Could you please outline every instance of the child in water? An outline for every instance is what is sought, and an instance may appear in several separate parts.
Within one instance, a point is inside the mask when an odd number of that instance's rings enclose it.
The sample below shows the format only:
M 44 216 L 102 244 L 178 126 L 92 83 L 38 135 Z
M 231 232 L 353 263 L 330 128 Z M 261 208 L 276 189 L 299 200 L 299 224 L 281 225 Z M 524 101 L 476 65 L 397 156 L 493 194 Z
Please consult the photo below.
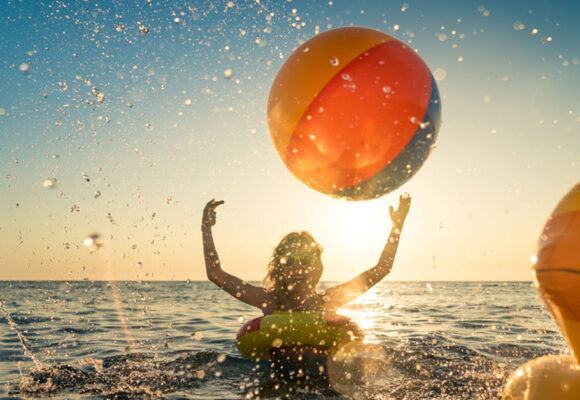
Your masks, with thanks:
M 355 299 L 380 281 L 391 271 L 404 222 L 410 207 L 411 199 L 407 194 L 400 196 L 398 209 L 394 210 L 390 205 L 390 217 L 393 225 L 388 239 L 376 265 L 349 281 L 318 292 L 317 287 L 323 271 L 321 259 L 322 248 L 308 232 L 292 232 L 285 236 L 275 249 L 268 267 L 268 272 L 265 280 L 267 284 L 265 288 L 253 285 L 226 272 L 222 268 L 215 246 L 212 233 L 212 227 L 216 222 L 216 208 L 225 202 L 212 200 L 205 205 L 202 220 L 202 231 L 206 270 L 209 280 L 242 302 L 261 309 L 265 316 L 278 311 L 303 312 L 313 311 L 324 312 L 333 312 L 343 305 Z

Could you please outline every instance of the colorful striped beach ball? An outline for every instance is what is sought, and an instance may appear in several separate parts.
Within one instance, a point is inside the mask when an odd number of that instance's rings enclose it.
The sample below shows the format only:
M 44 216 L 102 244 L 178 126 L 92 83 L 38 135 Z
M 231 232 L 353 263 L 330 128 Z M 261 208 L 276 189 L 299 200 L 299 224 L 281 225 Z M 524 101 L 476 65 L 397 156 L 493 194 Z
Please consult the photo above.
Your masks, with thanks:
M 529 361 L 517 369 L 509 378 L 504 388 L 502 400 L 580 400 L 580 183 L 578 183 L 562 198 L 550 215 L 543 228 L 538 245 L 538 252 L 533 268 L 534 284 L 570 346 L 573 355 L 548 355 Z
M 428 67 L 412 48 L 391 36 L 379 31 L 360 27 L 344 27 L 322 33 L 302 44 L 284 63 L 273 83 L 269 96 L 267 113 L 269 130 L 276 150 L 286 166 L 295 177 L 313 189 L 331 196 L 351 200 L 367 200 L 382 196 L 398 188 L 415 174 L 426 160 L 435 142 L 440 124 L 440 97 L 435 81 Z
M 546 222 L 539 241 L 537 259 L 533 267 L 534 282 L 540 294 L 560 328 L 577 360 L 580 366 L 580 183 L 577 183 L 560 201 Z

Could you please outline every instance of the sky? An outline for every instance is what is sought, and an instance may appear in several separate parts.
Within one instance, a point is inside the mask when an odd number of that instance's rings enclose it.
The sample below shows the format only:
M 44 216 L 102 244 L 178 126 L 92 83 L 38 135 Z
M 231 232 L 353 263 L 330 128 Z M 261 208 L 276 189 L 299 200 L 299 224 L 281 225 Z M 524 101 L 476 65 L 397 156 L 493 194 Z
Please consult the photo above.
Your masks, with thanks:
M 272 250 L 288 231 L 309 230 L 323 247 L 324 280 L 343 281 L 375 265 L 391 229 L 388 210 L 405 191 L 413 197 L 390 280 L 531 280 L 531 261 L 542 226 L 557 202 L 580 178 L 580 28 L 577 22 L 580 3 L 573 1 L 317 1 L 220 1 L 206 2 L 146 0 L 124 1 L 6 1 L 0 19 L 0 280 L 205 280 L 200 224 L 202 208 L 212 198 L 226 201 L 218 210 L 214 238 L 225 270 L 248 280 L 263 280 Z M 335 199 L 310 189 L 290 175 L 273 146 L 265 119 L 269 89 L 284 60 L 300 45 L 317 34 L 341 26 L 362 26 L 380 30 L 412 46 L 430 67 L 441 94 L 442 122 L 434 151 L 414 177 L 397 190 L 377 200 L 356 202 Z

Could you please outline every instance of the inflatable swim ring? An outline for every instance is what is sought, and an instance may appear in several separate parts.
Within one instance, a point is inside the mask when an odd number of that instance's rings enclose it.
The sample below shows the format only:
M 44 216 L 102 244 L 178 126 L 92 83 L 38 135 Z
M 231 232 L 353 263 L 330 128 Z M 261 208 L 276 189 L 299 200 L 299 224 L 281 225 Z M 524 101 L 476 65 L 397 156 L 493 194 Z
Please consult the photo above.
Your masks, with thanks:
M 288 347 L 308 346 L 322 349 L 333 355 L 346 344 L 362 339 L 364 335 L 359 327 L 347 317 L 333 313 L 311 312 L 277 312 L 273 314 L 259 317 L 245 323 L 238 332 L 236 339 L 236 344 L 241 354 L 246 358 L 270 360 L 272 350 Z
M 519 367 L 512 375 L 505 386 L 503 396 L 503 400 L 576 400 L 580 399 L 580 367 L 575 362 L 574 357 L 565 355 L 549 355 L 532 360 Z

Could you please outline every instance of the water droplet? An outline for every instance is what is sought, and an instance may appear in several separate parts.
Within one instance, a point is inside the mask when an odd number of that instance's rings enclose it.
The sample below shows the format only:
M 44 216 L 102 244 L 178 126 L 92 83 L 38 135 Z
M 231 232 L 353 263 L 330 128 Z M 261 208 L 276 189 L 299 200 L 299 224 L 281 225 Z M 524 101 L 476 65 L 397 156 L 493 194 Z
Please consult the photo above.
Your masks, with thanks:
M 401 8 L 401 11 L 404 12 L 409 8 L 409 4 L 408 3 L 404 3 Z
M 143 267 L 143 263 L 140 261 L 135 264 L 135 265 L 137 268 L 141 268 Z
M 184 103 L 185 103 L 186 106 L 188 106 L 192 105 L 192 100 L 190 99 L 186 99 Z
M 83 245 L 89 249 L 90 253 L 93 253 L 98 251 L 102 249 L 103 245 L 104 245 L 102 237 L 99 233 L 93 233 L 85 238 L 82 243 L 83 243 Z
M 418 120 L 416 116 L 412 116 L 410 119 L 411 123 L 416 124 L 418 123 Z
M 148 34 L 149 32 L 148 28 L 142 25 L 140 25 L 139 28 L 140 33 L 143 34 Z
M 389 94 L 391 91 L 391 87 L 387 85 L 382 87 L 382 91 L 387 94 Z
M 27 63 L 23 63 L 19 66 L 19 70 L 24 73 L 26 73 L 30 72 L 30 65 Z
M 329 61 L 332 66 L 337 66 L 339 65 L 339 61 L 337 57 L 333 56 L 332 56 Z
M 515 21 L 513 24 L 513 29 L 517 31 L 521 31 L 521 30 L 525 29 L 525 25 L 521 22 L 519 21 Z
M 421 129 L 423 129 L 427 128 L 430 124 L 430 122 L 426 121 L 428 122 L 422 122 L 419 124 Z M 432 136 L 430 133 L 429 135 L 428 133 L 427 138 L 430 138 L 430 135 Z
M 95 200 L 96 199 L 100 197 L 101 196 L 101 192 L 97 190 L 94 195 Z
M 101 92 L 95 87 L 93 87 L 92 90 L 93 96 L 94 94 L 97 98 L 97 101 L 101 103 L 104 103 L 105 99 L 105 95 Z
M 5 108 L 0 108 L 0 116 L 4 116 L 8 113 L 7 112 Z
M 536 36 L 538 34 L 538 30 L 537 28 L 533 28 L 530 33 L 532 36 Z
M 56 185 L 56 181 L 57 182 L 55 178 L 50 178 L 52 179 L 48 179 L 44 180 L 42 186 L 45 188 L 52 188 Z
M 113 218 L 111 213 L 109 212 L 107 212 L 106 215 L 107 219 L 113 224 L 115 224 L 115 220 Z
M 229 68 L 225 70 L 224 69 L 224 74 L 225 78 L 230 79 L 233 77 L 234 73 L 233 69 Z
M 393 27 L 393 32 L 398 32 L 400 28 L 401 27 L 397 24 L 396 23 Z
M 179 17 L 175 17 L 174 19 L 174 23 L 179 24 L 181 23 L 181 19 Z

